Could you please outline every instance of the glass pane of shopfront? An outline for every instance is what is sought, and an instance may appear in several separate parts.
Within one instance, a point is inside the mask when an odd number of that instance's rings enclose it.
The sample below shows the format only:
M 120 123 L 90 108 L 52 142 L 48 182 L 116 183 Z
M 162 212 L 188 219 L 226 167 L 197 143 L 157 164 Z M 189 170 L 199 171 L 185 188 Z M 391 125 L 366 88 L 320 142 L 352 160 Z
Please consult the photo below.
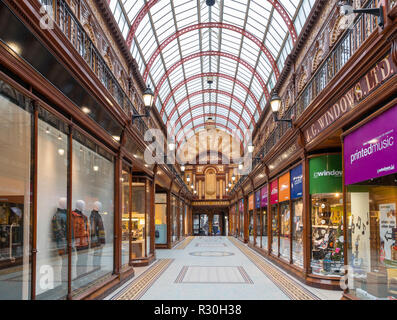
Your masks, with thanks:
M 195 214 L 193 217 L 193 235 L 199 235 L 200 233 L 200 215 Z
M 257 247 L 261 247 L 261 232 L 262 228 L 261 221 L 261 211 L 260 209 L 256 209 L 256 245 Z
M 271 246 L 272 252 L 273 254 L 278 255 L 279 250 L 278 245 L 279 235 L 278 216 L 278 205 L 273 205 L 271 210 L 272 214 L 272 218 L 271 216 L 272 222 L 272 242 Z
M 303 268 L 303 201 L 301 198 L 300 200 L 296 200 L 292 202 L 292 215 L 293 219 L 292 226 L 292 254 L 293 264 L 302 268 Z
M 254 217 L 252 209 L 250 212 L 249 210 L 249 239 L 250 243 L 254 244 Z
M 243 238 L 244 238 L 244 212 L 242 211 L 240 211 L 240 222 L 239 227 L 240 237 Z
M 267 209 L 266 207 L 261 209 L 262 228 L 262 248 L 268 250 L 268 220 Z
M 121 261 L 123 267 L 129 263 L 130 239 L 131 219 L 131 201 L 130 203 L 131 195 L 131 177 L 129 168 L 124 168 L 122 172 L 122 228 Z
M 387 299 L 387 297 L 397 298 L 397 220 L 396 216 L 397 198 L 397 174 L 391 175 L 359 183 L 348 187 L 347 199 L 348 241 L 348 259 L 353 281 L 349 285 L 350 292 L 361 299 Z
M 150 254 L 151 242 L 152 241 L 151 236 L 150 224 L 151 222 L 151 209 L 150 202 L 151 192 L 151 188 L 150 186 L 152 182 L 148 180 L 146 180 L 146 191 L 145 195 L 146 207 L 146 218 L 145 222 L 146 222 L 145 226 L 146 242 L 146 254 L 147 258 Z
M 131 242 L 131 259 L 139 259 L 145 256 L 146 234 L 146 184 L 145 179 L 141 179 L 133 178 L 132 183 L 132 203 L 131 226 L 132 239 Z
M 30 103 L 0 80 L 0 300 L 14 300 L 29 299 L 31 285 L 30 272 L 31 268 L 29 259 L 31 231 L 30 225 L 31 211 L 31 158 L 32 116 L 30 108 Z
M 311 211 L 312 219 L 312 259 L 311 263 L 312 273 L 315 274 L 331 276 L 340 276 L 340 268 L 344 265 L 343 252 L 343 242 L 341 241 L 343 236 L 343 223 L 342 219 L 343 213 L 343 202 L 340 194 L 321 194 L 321 195 L 312 195 Z
M 156 193 L 155 198 L 155 243 L 158 244 L 167 244 L 167 194 L 165 193 Z
M 183 236 L 183 226 L 184 210 L 184 206 L 183 202 L 181 202 L 180 213 L 180 225 L 179 223 L 180 228 L 179 233 L 181 239 Z
M 173 195 L 171 196 L 172 202 L 172 208 L 171 206 L 172 212 L 172 242 L 178 241 L 177 240 L 177 209 L 178 211 L 177 205 L 177 201 L 175 196 Z
M 101 149 L 79 133 L 73 132 L 72 162 L 72 222 L 72 290 L 74 291 L 92 284 L 113 271 L 114 216 L 114 162 L 109 156 L 105 158 Z
M 341 193 L 342 189 L 342 163 L 341 154 L 323 156 L 310 159 L 309 165 L 310 173 L 311 215 L 312 248 L 311 266 L 311 270 L 313 274 L 328 276 L 341 276 L 341 268 L 344 264 L 343 233 L 343 197 Z
M 280 203 L 280 256 L 285 259 L 289 261 L 290 259 L 290 206 L 289 202 L 282 202 L 284 203 Z
M 67 127 L 43 110 L 43 118 L 50 120 L 51 124 L 40 119 L 38 122 L 38 164 L 37 175 L 38 179 L 37 186 L 37 248 L 38 252 L 36 256 L 36 299 L 61 299 L 65 298 L 68 292 L 68 267 L 67 228 L 68 224 L 67 211 L 67 182 L 68 160 L 68 137 L 61 129 Z

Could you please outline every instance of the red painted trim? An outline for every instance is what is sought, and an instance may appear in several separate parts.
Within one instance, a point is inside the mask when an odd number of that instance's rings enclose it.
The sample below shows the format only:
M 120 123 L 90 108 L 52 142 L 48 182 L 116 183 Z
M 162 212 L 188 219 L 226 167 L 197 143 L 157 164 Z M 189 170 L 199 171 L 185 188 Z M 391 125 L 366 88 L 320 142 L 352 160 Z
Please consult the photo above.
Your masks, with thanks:
M 268 1 L 272 4 L 275 9 L 281 16 L 286 24 L 288 29 L 291 36 L 292 42 L 294 46 L 296 42 L 298 37 L 297 38 L 297 33 L 294 25 L 288 13 L 282 5 L 278 0 L 266 0 Z
M 136 32 L 141 22 L 149 11 L 158 1 L 159 0 L 150 0 L 142 7 L 131 26 L 128 34 L 126 40 L 127 45 L 130 50 L 132 43 L 132 42 Z

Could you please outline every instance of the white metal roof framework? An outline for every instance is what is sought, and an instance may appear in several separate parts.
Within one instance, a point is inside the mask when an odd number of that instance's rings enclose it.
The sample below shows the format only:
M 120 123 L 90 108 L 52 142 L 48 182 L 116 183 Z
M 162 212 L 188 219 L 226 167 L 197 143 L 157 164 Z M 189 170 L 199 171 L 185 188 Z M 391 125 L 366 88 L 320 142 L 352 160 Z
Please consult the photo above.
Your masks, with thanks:
M 276 82 L 283 68 L 286 58 L 291 51 L 316 0 L 217 0 L 213 6 L 207 6 L 206 0 L 109 0 L 110 8 L 146 82 L 155 89 L 155 104 L 165 124 L 170 124 L 174 126 L 176 141 L 187 139 L 203 127 L 208 117 L 212 115 L 217 127 L 228 132 L 235 132 L 241 141 L 245 140 L 244 133 L 253 128 L 269 98 L 269 94 Z M 215 80 L 211 86 L 206 82 L 209 75 Z

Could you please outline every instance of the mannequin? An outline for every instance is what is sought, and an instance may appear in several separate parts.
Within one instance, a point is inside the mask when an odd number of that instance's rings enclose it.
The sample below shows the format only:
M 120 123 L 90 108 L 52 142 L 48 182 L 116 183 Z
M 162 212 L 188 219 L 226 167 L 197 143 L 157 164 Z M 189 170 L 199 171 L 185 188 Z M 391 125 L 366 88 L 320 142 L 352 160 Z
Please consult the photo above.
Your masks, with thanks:
M 59 255 L 66 254 L 67 246 L 67 209 L 66 211 L 67 204 L 67 200 L 64 196 L 58 200 L 58 207 L 56 212 L 53 217 L 52 221 L 53 233 L 54 239 L 56 243 Z
M 95 249 L 94 257 L 93 260 L 94 268 L 101 267 L 101 262 L 102 248 L 105 243 L 105 232 L 103 223 L 102 218 L 99 212 L 102 210 L 102 202 L 96 201 L 93 206 L 93 210 L 91 211 L 90 220 L 90 230 L 91 248 Z
M 77 263 L 77 277 L 78 277 L 86 273 L 87 267 L 88 252 L 89 242 L 89 230 L 88 221 L 87 217 L 83 213 L 85 206 L 85 202 L 82 200 L 76 200 L 76 209 L 72 213 L 72 235 L 74 246 L 74 250 L 76 250 L 78 254 Z
M 52 219 L 53 238 L 55 242 L 58 253 L 62 260 L 61 273 L 61 280 L 63 285 L 67 284 L 68 265 L 67 248 L 67 200 L 65 197 L 61 197 L 58 202 L 58 206 L 57 210 Z

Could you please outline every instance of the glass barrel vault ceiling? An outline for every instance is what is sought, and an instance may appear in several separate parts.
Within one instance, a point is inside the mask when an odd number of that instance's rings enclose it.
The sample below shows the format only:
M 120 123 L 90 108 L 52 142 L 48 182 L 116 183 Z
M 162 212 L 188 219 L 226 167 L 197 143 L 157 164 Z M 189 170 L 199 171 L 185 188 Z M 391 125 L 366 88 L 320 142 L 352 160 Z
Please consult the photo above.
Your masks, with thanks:
M 236 134 L 242 142 L 247 128 L 253 129 L 283 68 L 286 58 L 291 51 L 316 0 L 216 0 L 214 6 L 208 7 L 205 0 L 110 0 L 110 8 L 147 84 L 154 88 L 156 96 L 155 104 L 165 124 L 175 125 L 176 142 L 192 136 L 197 130 L 202 129 L 207 118 L 212 115 L 218 128 Z M 209 76 L 214 77 L 211 86 L 206 82 Z

